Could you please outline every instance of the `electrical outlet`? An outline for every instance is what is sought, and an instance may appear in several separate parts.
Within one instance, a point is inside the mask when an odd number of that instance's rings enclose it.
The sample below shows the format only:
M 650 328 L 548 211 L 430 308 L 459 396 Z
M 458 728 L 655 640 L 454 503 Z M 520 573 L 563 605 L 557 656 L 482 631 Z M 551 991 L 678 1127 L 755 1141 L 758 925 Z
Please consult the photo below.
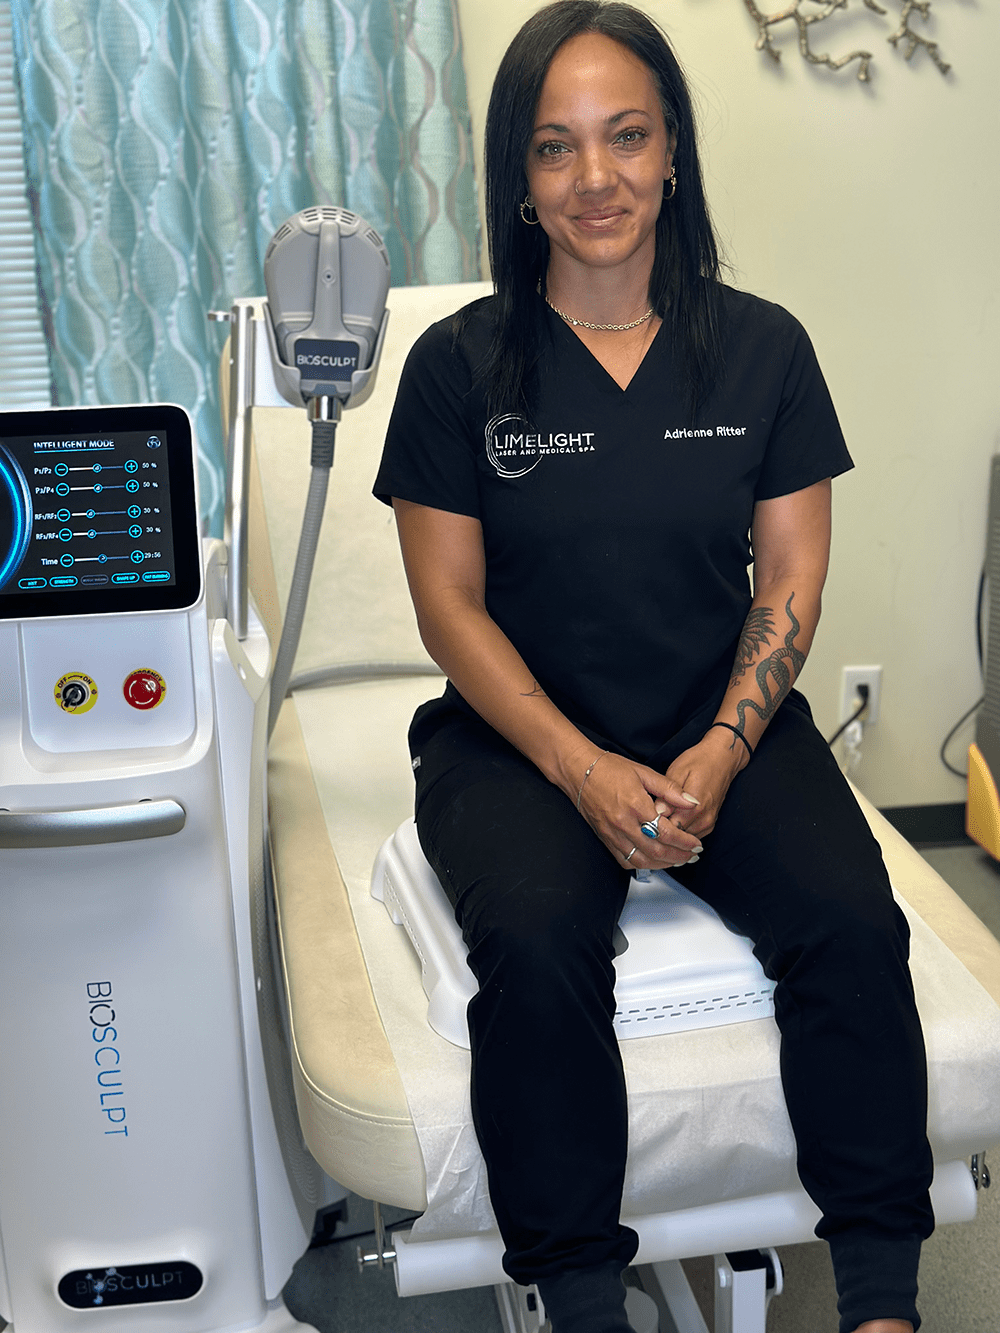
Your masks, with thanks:
M 870 665 L 866 666 L 850 666 L 842 668 L 842 681 L 839 720 L 840 724 L 847 721 L 856 710 L 859 702 L 856 687 L 860 684 L 867 684 L 869 693 L 867 708 L 861 719 L 866 724 L 874 724 L 878 720 L 882 674 L 882 665 Z

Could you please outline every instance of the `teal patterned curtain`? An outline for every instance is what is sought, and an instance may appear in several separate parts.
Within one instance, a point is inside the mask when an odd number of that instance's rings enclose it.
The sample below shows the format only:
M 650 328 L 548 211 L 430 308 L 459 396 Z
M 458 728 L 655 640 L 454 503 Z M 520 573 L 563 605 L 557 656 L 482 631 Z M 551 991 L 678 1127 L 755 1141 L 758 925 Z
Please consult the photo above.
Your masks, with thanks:
M 11 0 L 41 298 L 58 404 L 178 401 L 192 412 L 200 440 L 202 507 L 214 532 L 221 526 L 224 448 L 220 437 L 216 371 L 222 336 L 205 311 L 263 291 L 261 260 L 271 234 L 286 217 L 311 204 L 336 203 L 360 212 L 387 242 L 395 285 L 459 281 L 479 277 L 478 231 L 466 91 L 455 0 Z

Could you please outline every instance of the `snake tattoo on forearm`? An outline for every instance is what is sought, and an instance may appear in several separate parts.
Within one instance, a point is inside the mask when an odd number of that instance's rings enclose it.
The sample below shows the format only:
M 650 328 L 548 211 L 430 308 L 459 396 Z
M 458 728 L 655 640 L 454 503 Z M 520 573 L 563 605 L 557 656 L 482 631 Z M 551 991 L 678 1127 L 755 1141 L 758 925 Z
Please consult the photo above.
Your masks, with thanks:
M 737 704 L 738 724 L 741 731 L 745 729 L 746 712 L 751 709 L 766 725 L 790 690 L 805 661 L 805 654 L 793 645 L 801 627 L 792 610 L 793 592 L 787 600 L 785 611 L 791 626 L 784 639 L 784 643 L 758 664 L 755 673 L 755 680 L 764 702 L 762 706 L 750 698 L 741 699 Z M 770 634 L 773 630 L 772 608 L 759 607 L 749 616 L 741 639 L 731 684 L 736 683 L 747 669 L 752 652 L 770 640 Z M 768 677 L 773 679 L 776 688 L 772 691 Z

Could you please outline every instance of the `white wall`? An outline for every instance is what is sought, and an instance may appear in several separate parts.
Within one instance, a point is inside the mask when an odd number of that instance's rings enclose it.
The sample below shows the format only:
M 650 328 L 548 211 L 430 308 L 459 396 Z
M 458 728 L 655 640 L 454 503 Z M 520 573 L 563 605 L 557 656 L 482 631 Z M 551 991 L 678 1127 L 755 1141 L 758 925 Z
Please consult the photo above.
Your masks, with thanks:
M 935 0 L 930 28 L 953 71 L 944 78 L 920 50 L 908 64 L 884 39 L 898 23 L 899 0 L 885 0 L 891 13 L 882 19 L 866 10 L 812 26 L 813 49 L 838 54 L 862 44 L 875 53 L 871 84 L 805 64 L 786 29 L 774 30 L 784 52 L 780 67 L 755 50 L 756 26 L 738 0 L 647 0 L 645 8 L 665 26 L 692 80 L 701 111 L 707 183 L 716 221 L 735 268 L 735 284 L 788 306 L 810 330 L 858 468 L 836 483 L 834 551 L 820 629 L 801 681 L 824 733 L 835 729 L 842 665 L 882 663 L 884 670 L 881 718 L 867 733 L 856 782 L 880 806 L 962 801 L 966 784 L 943 769 L 937 751 L 948 730 L 981 693 L 974 629 L 976 590 L 983 552 L 989 458 L 1000 446 L 1000 277 L 996 253 L 1000 230 L 1000 12 L 994 4 Z M 505 45 L 537 3 L 459 0 L 480 180 L 481 140 L 490 85 Z M 948 750 L 953 764 L 962 768 L 971 722 Z

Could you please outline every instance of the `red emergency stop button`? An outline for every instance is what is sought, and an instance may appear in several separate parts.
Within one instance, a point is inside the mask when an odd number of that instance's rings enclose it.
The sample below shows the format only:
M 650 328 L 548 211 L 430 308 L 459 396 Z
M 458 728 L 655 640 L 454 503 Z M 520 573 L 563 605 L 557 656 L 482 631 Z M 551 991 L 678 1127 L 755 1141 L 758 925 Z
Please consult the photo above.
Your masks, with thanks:
M 130 673 L 123 685 L 123 692 L 125 699 L 129 705 L 141 711 L 147 711 L 156 707 L 160 704 L 166 692 L 166 684 L 162 676 L 153 669 L 141 668 Z

